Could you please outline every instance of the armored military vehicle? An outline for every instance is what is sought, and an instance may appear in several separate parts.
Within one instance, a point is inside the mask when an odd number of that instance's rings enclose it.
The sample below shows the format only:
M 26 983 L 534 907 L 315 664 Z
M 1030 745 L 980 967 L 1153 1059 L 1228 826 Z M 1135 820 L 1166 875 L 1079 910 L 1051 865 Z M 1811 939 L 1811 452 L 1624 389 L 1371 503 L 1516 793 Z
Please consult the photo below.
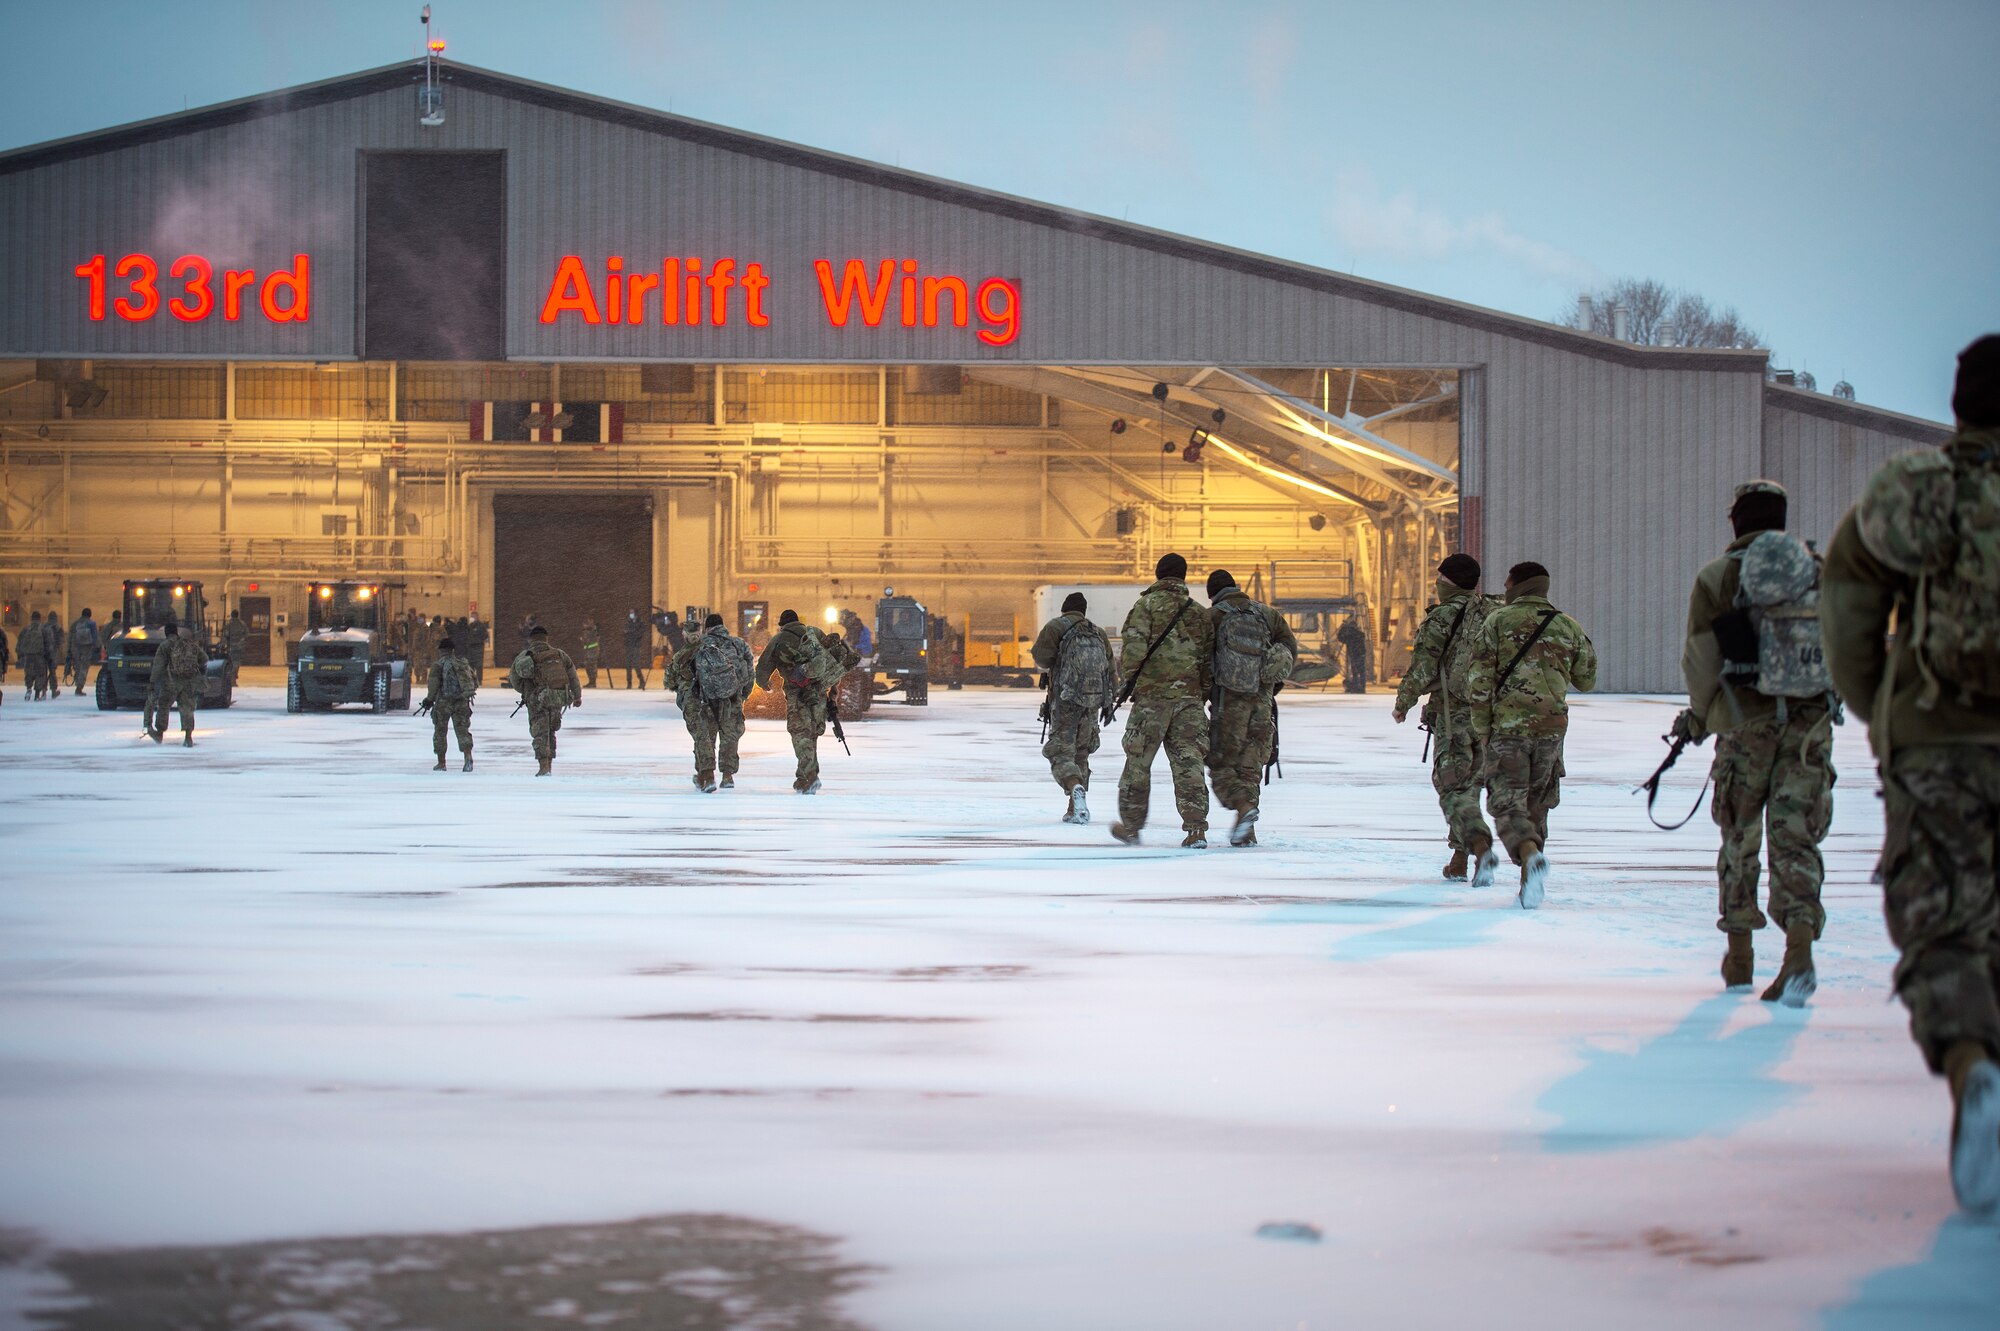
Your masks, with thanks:
M 873 672 L 877 693 L 886 694 L 900 690 L 907 705 L 927 705 L 930 674 L 931 618 L 922 604 L 910 596 L 894 594 L 893 588 L 887 588 L 877 604 L 873 646 Z
M 365 704 L 377 713 L 411 708 L 413 683 L 407 654 L 391 645 L 390 629 L 395 615 L 396 586 L 377 582 L 329 581 L 311 583 L 308 590 L 307 628 L 287 669 L 287 711 L 326 710 L 345 704 Z
M 201 582 L 182 579 L 155 578 L 126 580 L 123 584 L 123 626 L 104 642 L 105 662 L 97 677 L 95 698 L 100 711 L 143 707 L 149 691 L 153 661 L 166 639 L 163 627 L 170 619 L 200 642 L 208 658 L 197 706 L 204 708 L 227 708 L 234 702 L 226 658 L 208 622 Z

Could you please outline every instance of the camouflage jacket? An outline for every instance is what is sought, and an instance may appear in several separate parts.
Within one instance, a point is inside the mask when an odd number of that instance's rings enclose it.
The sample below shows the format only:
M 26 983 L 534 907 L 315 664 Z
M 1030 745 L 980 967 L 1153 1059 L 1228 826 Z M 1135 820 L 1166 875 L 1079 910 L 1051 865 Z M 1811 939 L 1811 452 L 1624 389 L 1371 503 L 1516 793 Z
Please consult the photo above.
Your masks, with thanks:
M 1089 623 L 1086 613 L 1078 611 L 1066 611 L 1044 625 L 1037 637 L 1031 651 L 1032 658 L 1038 668 L 1045 673 L 1053 671 L 1061 641 L 1074 626 Z
M 1202 607 L 1193 603 L 1184 581 L 1162 578 L 1141 595 L 1123 624 L 1120 660 L 1120 679 L 1128 683 L 1138 676 L 1131 696 L 1139 700 L 1179 698 L 1202 699 L 1208 694 L 1213 642 L 1213 620 Z M 1172 622 L 1173 631 L 1147 661 L 1153 644 Z
M 248 625 L 240 618 L 233 618 L 225 623 L 222 636 L 226 651 L 232 657 L 240 656 L 250 633 Z
M 1406 714 L 1422 699 L 1428 699 L 1423 716 L 1427 724 L 1441 716 L 1445 723 L 1467 710 L 1466 680 L 1487 621 L 1495 606 L 1494 600 L 1476 591 L 1440 586 L 1441 600 L 1428 610 L 1412 647 L 1412 658 L 1398 688 L 1394 710 Z
M 1690 598 L 1681 665 L 1691 708 L 1708 734 L 1721 734 L 1742 723 L 1776 716 L 1778 700 L 1750 688 L 1733 689 L 1735 710 L 1723 688 L 1721 651 L 1713 626 L 1717 617 L 1735 608 L 1740 583 L 1741 561 L 1734 557 L 1749 546 L 1759 532 L 1734 539 L 1723 556 L 1709 563 L 1699 572 Z
M 1897 632 L 1892 650 L 1889 627 L 1913 622 L 1918 579 L 1894 570 L 1871 552 L 1861 533 L 1855 511 L 1849 511 L 1836 529 L 1824 563 L 1820 611 L 1827 662 L 1840 696 L 1854 713 L 1869 720 L 1877 758 L 1886 763 L 1893 749 L 1935 743 L 2000 745 L 2000 700 L 1986 697 L 1962 698 L 1956 689 L 1945 688 L 1930 707 L 1921 706 L 1925 678 L 1917 663 L 1913 633 Z M 1945 448 L 2000 447 L 2000 430 L 1961 429 Z
M 94 660 L 99 639 L 97 627 L 93 620 L 80 617 L 69 626 L 68 637 L 70 659 L 78 663 Z
M 1594 689 L 1598 664 L 1593 644 L 1576 620 L 1554 608 L 1544 594 L 1527 593 L 1491 611 L 1467 673 L 1466 690 L 1475 734 L 1483 739 L 1562 736 L 1567 731 L 1567 691 Z M 1504 689 L 1495 697 L 1497 680 L 1516 659 L 1545 616 L 1553 615 L 1547 628 L 1509 674 Z
M 1290 658 L 1285 664 L 1286 676 L 1297 661 L 1300 650 L 1295 633 L 1280 611 L 1272 607 L 1253 601 L 1240 588 L 1232 587 L 1224 590 L 1215 597 L 1206 615 L 1209 620 L 1212 652 L 1215 627 L 1223 615 L 1244 613 L 1242 606 L 1251 607 L 1265 618 L 1272 646 L 1283 649 Z M 1272 660 L 1267 651 L 1266 662 Z
M 45 660 L 49 659 L 48 638 L 40 621 L 31 621 L 30 625 L 25 626 L 18 631 L 18 654 L 24 665 L 30 660 Z
M 758 687 L 770 690 L 769 680 L 774 671 L 786 671 L 808 659 L 815 647 L 830 651 L 840 662 L 844 670 L 852 670 L 859 662 L 859 656 L 836 635 L 830 639 L 817 629 L 797 619 L 782 627 L 766 646 L 756 663 L 755 674 Z M 794 687 L 786 683 L 787 690 Z
M 510 668 L 508 684 L 531 705 L 582 705 L 581 683 L 573 661 L 566 653 L 544 642 L 533 642 L 516 657 Z M 566 678 L 566 689 L 544 686 L 537 682 L 538 670 L 542 662 L 552 656 L 559 659 Z
M 477 672 L 458 653 L 454 652 L 441 657 L 431 666 L 428 674 L 425 701 L 440 706 L 449 706 L 451 701 L 470 704 L 478 688 Z M 464 671 L 462 690 L 456 699 L 447 700 L 445 690 L 446 683 L 445 672 L 452 668 L 452 662 L 458 662 Z

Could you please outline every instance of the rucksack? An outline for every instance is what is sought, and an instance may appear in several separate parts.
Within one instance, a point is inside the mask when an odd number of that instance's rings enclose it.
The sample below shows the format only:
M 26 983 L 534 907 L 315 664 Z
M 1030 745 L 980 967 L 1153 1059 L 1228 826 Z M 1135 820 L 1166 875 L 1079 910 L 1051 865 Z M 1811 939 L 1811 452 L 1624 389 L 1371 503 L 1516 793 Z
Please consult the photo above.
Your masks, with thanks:
M 442 681 L 442 696 L 445 701 L 457 701 L 471 695 L 477 688 L 471 669 L 467 662 L 455 656 L 449 656 L 441 663 Z
M 784 683 L 795 690 L 816 687 L 829 690 L 846 674 L 846 667 L 825 647 L 823 636 L 815 629 L 806 626 L 802 632 L 792 635 L 796 641 L 781 653 Z
M 544 644 L 536 644 L 542 648 L 538 651 L 531 645 L 530 652 L 534 665 L 533 681 L 540 688 L 563 692 L 567 692 L 569 688 L 569 672 L 559 651 Z
M 1740 620 L 1735 626 L 1717 626 L 1718 641 L 1724 645 L 1724 677 L 1774 698 L 1813 698 L 1830 694 L 1834 688 L 1825 659 L 1819 616 L 1819 559 L 1801 540 L 1780 531 L 1764 531 L 1736 554 L 1739 576 L 1736 608 L 1754 631 L 1754 656 Z M 1740 648 L 1733 648 L 1728 640 L 1730 627 L 1745 638 Z
M 1091 708 L 1101 708 L 1110 702 L 1114 689 L 1114 675 L 1108 645 L 1102 633 L 1086 620 L 1080 619 L 1063 634 L 1058 643 L 1052 683 L 1055 696 L 1059 701 Z
M 1224 612 L 1216 618 L 1212 676 L 1217 686 L 1229 692 L 1241 694 L 1258 694 L 1266 687 L 1264 679 L 1266 656 L 1272 644 L 1270 626 L 1260 607 L 1241 598 L 1232 598 L 1223 602 Z
M 203 674 L 206 664 L 206 653 L 192 637 L 186 634 L 178 634 L 167 645 L 167 672 L 175 682 L 182 683 L 195 679 Z
M 2000 697 L 2000 471 L 1990 453 L 1961 461 L 1942 451 L 1925 451 L 1895 457 L 1872 478 L 1856 511 L 1858 532 L 1871 554 L 1893 569 L 1918 581 L 1910 629 L 1917 662 L 1925 683 L 1920 705 L 1933 706 L 1941 684 L 1953 684 L 1962 697 Z
M 719 634 L 704 634 L 695 650 L 694 673 L 699 695 L 707 701 L 720 701 L 747 695 L 753 683 L 754 665 L 742 640 Z
M 1462 703 L 1467 698 L 1467 677 L 1478 646 L 1484 635 L 1484 626 L 1494 604 L 1490 597 L 1474 592 L 1467 596 L 1454 623 L 1453 633 L 1448 639 L 1439 668 L 1443 685 L 1440 692 Z

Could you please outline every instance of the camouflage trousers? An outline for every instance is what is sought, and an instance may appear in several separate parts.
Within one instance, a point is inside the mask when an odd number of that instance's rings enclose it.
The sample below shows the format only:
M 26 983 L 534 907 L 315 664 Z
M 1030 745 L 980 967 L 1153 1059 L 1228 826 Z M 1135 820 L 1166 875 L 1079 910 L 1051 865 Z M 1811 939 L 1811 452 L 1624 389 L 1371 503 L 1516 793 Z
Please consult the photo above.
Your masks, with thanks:
M 1474 837 L 1492 841 L 1493 833 L 1481 809 L 1481 797 L 1486 785 L 1483 770 L 1487 754 L 1472 726 L 1470 712 L 1454 713 L 1433 729 L 1432 782 L 1448 827 L 1448 844 L 1455 850 L 1470 850 Z
M 1215 798 L 1226 808 L 1240 813 L 1258 809 L 1263 768 L 1269 757 L 1274 736 L 1273 699 L 1267 692 L 1253 695 L 1224 693 L 1211 718 L 1208 761 Z
M 817 739 L 827 731 L 827 696 L 819 690 L 794 690 L 786 688 L 787 728 L 796 755 L 795 789 L 803 789 L 819 778 L 820 767 L 817 755 Z
M 695 774 L 701 777 L 711 776 L 719 770 L 723 776 L 733 776 L 740 768 L 739 743 L 746 730 L 742 702 L 733 698 L 713 704 L 690 698 L 682 708 L 684 723 L 693 742 Z
M 47 691 L 50 686 L 50 673 L 48 660 L 42 657 L 27 657 L 22 659 L 23 683 L 29 697 L 39 696 Z
M 1127 757 L 1119 783 L 1120 823 L 1135 831 L 1145 825 L 1150 799 L 1152 760 L 1164 745 L 1173 779 L 1176 804 L 1186 831 L 1207 831 L 1209 799 L 1202 772 L 1209 738 L 1204 706 L 1200 698 L 1170 697 L 1135 701 L 1126 719 L 1122 746 Z
M 165 733 L 172 709 L 178 708 L 183 732 L 191 732 L 195 727 L 195 714 L 202 688 L 202 681 L 198 678 L 179 685 L 167 682 L 157 691 L 148 695 L 146 710 L 146 727 L 149 731 Z
M 1759 909 L 1760 850 L 1768 833 L 1770 869 L 1770 916 L 1783 931 L 1795 923 L 1809 924 L 1818 939 L 1826 920 L 1820 893 L 1825 869 L 1819 847 L 1829 830 L 1835 774 L 1832 764 L 1831 714 L 1824 705 L 1791 705 L 1784 725 L 1773 716 L 1750 722 L 1718 736 L 1712 771 L 1715 788 L 1710 812 L 1723 837 L 1717 863 L 1719 886 L 1719 930 L 1746 931 L 1764 928 L 1767 916 Z
M 472 713 L 471 701 L 446 702 L 441 700 L 434 703 L 430 716 L 433 726 L 433 745 L 435 754 L 442 760 L 447 751 L 447 729 L 455 730 L 458 747 L 462 753 L 469 755 L 473 747 L 470 725 Z
M 585 651 L 581 663 L 586 675 L 586 687 L 597 687 L 597 673 L 600 661 L 600 651 Z
M 1041 754 L 1049 761 L 1052 775 L 1066 793 L 1075 785 L 1088 789 L 1090 781 L 1090 757 L 1101 746 L 1099 708 L 1093 705 L 1064 702 L 1051 699 L 1049 705 L 1049 735 Z
M 552 759 L 556 751 L 556 734 L 560 729 L 567 699 L 566 695 L 552 694 L 553 701 L 544 701 L 539 697 L 530 700 L 526 708 L 534 753 L 537 759 Z
M 1563 761 L 1564 736 L 1495 736 L 1487 742 L 1487 797 L 1499 838 L 1516 864 L 1524 859 L 1522 848 L 1529 840 L 1544 848 L 1548 841 L 1548 811 L 1560 804 L 1560 780 L 1565 773 Z
M 1940 1072 L 1943 1053 L 1957 1040 L 1973 1040 L 2000 1055 L 2000 851 L 2000 749 L 1972 743 L 1912 746 L 1894 754 L 1885 782 L 1886 835 L 1877 877 L 1884 883 L 1887 930 L 1902 955 L 1895 971 L 1896 988 L 1910 1014 L 1911 1032 L 1933 1072 Z

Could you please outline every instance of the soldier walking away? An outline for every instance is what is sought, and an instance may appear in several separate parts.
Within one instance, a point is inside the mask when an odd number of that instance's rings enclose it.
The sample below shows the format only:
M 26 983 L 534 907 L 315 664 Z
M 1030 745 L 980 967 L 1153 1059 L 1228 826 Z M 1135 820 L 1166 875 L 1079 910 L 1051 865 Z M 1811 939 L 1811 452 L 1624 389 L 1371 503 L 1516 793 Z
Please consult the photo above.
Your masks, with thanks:
M 47 614 L 43 626 L 47 646 L 48 668 L 48 698 L 55 699 L 61 697 L 61 681 L 59 677 L 59 667 L 68 664 L 68 635 L 63 626 L 58 612 L 52 608 Z
M 1410 663 L 1399 686 L 1392 717 L 1400 725 L 1420 699 L 1425 700 L 1419 723 L 1431 735 L 1433 786 L 1447 824 L 1452 857 L 1442 871 L 1446 880 L 1463 881 L 1472 873 L 1472 887 L 1489 887 L 1498 863 L 1491 830 L 1480 807 L 1486 756 L 1474 729 L 1466 687 L 1468 671 L 1494 602 L 1477 590 L 1482 570 L 1476 558 L 1458 552 L 1446 558 L 1438 568 L 1437 597 L 1417 632 Z
M 634 673 L 638 678 L 638 688 L 643 691 L 647 683 L 648 654 L 646 641 L 651 624 L 635 609 L 628 611 L 628 617 L 623 626 L 625 687 L 632 689 Z
M 1299 643 L 1280 611 L 1248 598 L 1227 570 L 1213 570 L 1207 579 L 1214 652 L 1211 669 L 1209 769 L 1216 800 L 1236 814 L 1228 839 L 1235 848 L 1256 844 L 1255 828 L 1260 816 L 1261 779 L 1276 739 L 1276 699 L 1297 660 Z
M 859 660 L 843 642 L 835 654 L 818 630 L 800 621 L 795 610 L 787 609 L 780 614 L 780 627 L 755 664 L 756 687 L 769 690 L 771 673 L 780 671 L 787 705 L 787 725 L 797 760 L 794 790 L 801 794 L 816 794 L 821 787 L 816 741 L 826 730 L 830 698 L 839 681 Z
M 97 659 L 99 644 L 98 625 L 93 621 L 91 608 L 85 607 L 68 632 L 68 645 L 76 695 L 83 695 L 88 681 L 90 667 Z
M 1065 795 L 1064 823 L 1088 824 L 1087 792 L 1090 779 L 1090 756 L 1100 747 L 1101 725 L 1109 721 L 1118 681 L 1107 637 L 1087 616 L 1087 598 L 1079 591 L 1065 598 L 1061 614 L 1043 626 L 1032 648 L 1032 658 L 1043 673 L 1045 694 L 1039 715 L 1046 728 L 1042 752 Z
M 1500 840 L 1522 872 L 1518 901 L 1523 909 L 1536 909 L 1543 900 L 1547 873 L 1548 811 L 1559 804 L 1570 689 L 1589 691 L 1596 686 L 1597 660 L 1594 646 L 1578 622 L 1549 603 L 1550 572 L 1537 562 L 1515 564 L 1507 578 L 1504 605 L 1491 611 L 1467 673 L 1466 694 L 1472 710 L 1474 734 L 1487 753 L 1488 797 Z
M 473 743 L 470 725 L 478 682 L 476 672 L 458 651 L 455 639 L 448 637 L 439 641 L 440 656 L 430 669 L 427 678 L 427 693 L 419 709 L 429 715 L 433 724 L 433 746 L 436 757 L 435 771 L 446 770 L 447 728 L 454 730 L 462 757 L 462 771 L 473 771 Z
M 488 653 L 490 641 L 490 626 L 479 618 L 476 611 L 468 615 L 469 639 L 469 651 L 462 651 L 472 668 L 476 685 L 484 685 L 484 673 L 488 663 Z
M 1183 848 L 1205 849 L 1209 799 L 1202 772 L 1210 740 L 1203 704 L 1209 692 L 1214 627 L 1210 616 L 1194 603 L 1185 585 L 1187 566 L 1184 557 L 1170 552 L 1157 562 L 1155 582 L 1139 598 L 1123 624 L 1120 661 L 1121 695 L 1133 701 L 1125 722 L 1123 744 L 1126 757 L 1119 784 L 1119 819 L 1111 825 L 1111 837 L 1125 844 L 1136 844 L 1149 812 L 1152 759 L 1165 747 L 1184 832 Z
M 162 627 L 165 637 L 154 657 L 149 680 L 147 732 L 156 743 L 163 742 L 171 708 L 179 708 L 184 747 L 194 747 L 195 712 L 198 705 L 207 663 L 207 654 L 193 633 L 169 619 Z
M 1335 635 L 1343 649 L 1344 665 L 1344 692 L 1351 694 L 1364 694 L 1372 674 L 1367 637 L 1356 616 L 1350 615 Z
M 1820 848 L 1832 815 L 1832 727 L 1839 719 L 1821 644 L 1818 559 L 1802 541 L 1785 533 L 1789 497 L 1774 481 L 1756 480 L 1737 485 L 1729 516 L 1736 536 L 1723 555 L 1702 569 L 1691 592 L 1682 663 L 1690 704 L 1675 722 L 1675 736 L 1697 743 L 1713 733 L 1717 738 L 1712 815 L 1720 830 L 1718 927 L 1728 936 L 1721 972 L 1727 988 L 1749 987 L 1754 976 L 1753 932 L 1767 923 L 1758 901 L 1759 852 L 1769 830 L 1770 914 L 1787 937 L 1783 963 L 1761 998 L 1800 1007 L 1817 987 L 1812 948 L 1826 922 L 1820 896 L 1824 870 Z
M 43 627 L 41 611 L 32 611 L 29 624 L 21 629 L 18 638 L 18 653 L 23 673 L 24 695 L 30 699 L 40 699 L 48 696 L 48 679 L 51 667 L 47 635 Z
M 410 644 L 408 650 L 411 678 L 426 677 L 436 658 L 438 634 L 432 626 L 432 621 L 419 614 L 412 624 Z
M 530 732 L 538 765 L 537 777 L 550 775 L 557 747 L 556 737 L 565 707 L 581 707 L 583 701 L 580 683 L 573 661 L 566 653 L 548 643 L 548 629 L 537 624 L 529 630 L 527 647 L 516 657 L 509 672 L 509 684 L 521 697 L 528 712 Z
M 1949 1170 L 1959 1205 L 1978 1217 L 2000 1218 L 2000 840 L 2000 335 L 1989 334 L 1961 352 L 1952 403 L 1958 428 L 1942 449 L 1904 454 L 1884 465 L 1837 528 L 1828 551 L 1820 610 L 1826 651 L 1838 693 L 1856 714 L 1867 718 L 1886 799 L 1885 841 L 1878 869 L 1890 937 L 1901 953 L 1893 982 L 1910 1015 L 1911 1032 L 1933 1074 L 1946 1077 L 1955 1106 Z
M 241 609 L 232 609 L 229 620 L 225 624 L 222 636 L 228 671 L 228 681 L 232 689 L 236 685 L 250 631 L 246 622 L 242 618 Z
M 755 665 L 747 643 L 729 634 L 720 614 L 710 614 L 692 648 L 676 654 L 666 667 L 664 686 L 674 692 L 694 749 L 694 785 L 707 794 L 721 788 L 732 788 L 740 763 L 739 743 L 746 729 L 743 708 L 754 681 Z
M 586 617 L 582 622 L 579 639 L 587 680 L 587 687 L 597 688 L 597 673 L 601 652 L 601 635 L 595 617 Z

